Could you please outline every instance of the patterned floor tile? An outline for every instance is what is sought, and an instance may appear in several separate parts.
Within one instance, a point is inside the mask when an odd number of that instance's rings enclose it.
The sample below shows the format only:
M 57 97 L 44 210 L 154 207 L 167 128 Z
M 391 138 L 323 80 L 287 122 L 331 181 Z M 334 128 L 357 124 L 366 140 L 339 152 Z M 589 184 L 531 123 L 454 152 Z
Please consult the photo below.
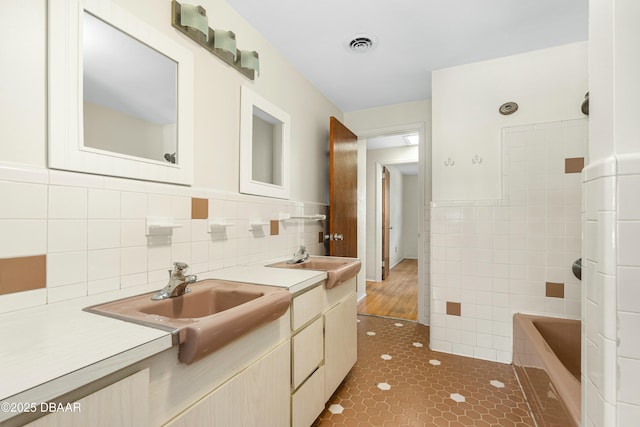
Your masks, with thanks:
M 358 333 L 358 361 L 345 380 L 328 402 L 325 410 L 312 426 L 364 426 L 368 427 L 405 426 L 480 427 L 522 427 L 534 425 L 511 366 L 497 363 L 431 351 L 426 344 L 429 340 L 429 327 L 406 321 L 403 327 L 396 327 L 395 320 L 369 316 L 359 316 Z M 341 413 L 331 413 L 331 405 L 340 405 L 346 409 Z M 376 336 L 367 336 L 367 331 L 376 331 Z M 384 359 L 381 355 L 393 355 L 392 359 Z M 497 383 L 504 384 L 503 388 L 496 387 Z M 420 348 L 415 343 L 424 344 Z

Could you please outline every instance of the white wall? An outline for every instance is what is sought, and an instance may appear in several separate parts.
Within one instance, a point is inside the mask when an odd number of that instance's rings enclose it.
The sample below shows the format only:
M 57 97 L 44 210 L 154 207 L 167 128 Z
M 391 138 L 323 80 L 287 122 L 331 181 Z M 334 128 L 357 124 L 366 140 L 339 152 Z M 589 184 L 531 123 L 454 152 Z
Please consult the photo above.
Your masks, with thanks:
M 573 119 L 583 117 L 580 107 L 588 88 L 587 75 L 587 42 L 582 42 L 436 71 L 432 75 L 433 99 L 433 201 L 499 199 L 501 195 L 500 177 L 501 163 L 500 135 L 502 127 Z M 498 113 L 499 105 L 513 100 L 519 104 L 519 110 L 512 115 L 503 116 Z M 473 164 L 471 160 L 476 154 L 483 159 L 481 164 Z M 447 158 L 455 162 L 454 166 L 444 166 Z
M 589 4 L 590 12 L 589 79 L 591 103 L 589 152 L 592 160 L 583 173 L 583 197 L 585 201 L 583 209 L 583 294 L 582 407 L 582 426 L 635 426 L 640 416 L 640 396 L 636 390 L 640 380 L 640 348 L 637 344 L 640 324 L 640 244 L 640 205 L 638 201 L 638 189 L 640 185 L 640 126 L 639 84 L 640 60 L 637 53 L 640 48 L 640 29 L 637 25 L 640 15 L 640 4 L 634 1 L 622 0 L 601 1 L 591 0 Z
M 419 131 L 421 138 L 419 152 L 419 162 L 420 166 L 419 185 L 423 187 L 423 192 L 419 196 L 419 203 L 423 208 L 420 213 L 420 222 L 421 228 L 419 244 L 420 249 L 419 256 L 421 260 L 418 270 L 419 281 L 418 304 L 418 322 L 425 324 L 429 323 L 429 244 L 428 221 L 424 221 L 429 215 L 429 204 L 431 196 L 431 100 L 419 101 L 345 113 L 345 124 L 361 138 L 393 134 L 410 130 Z M 364 285 L 358 288 L 358 297 L 362 298 L 365 294 L 364 281 L 365 274 L 369 272 L 368 252 L 369 244 L 369 231 L 359 232 L 359 253 L 364 252 L 360 248 L 367 248 L 367 259 L 363 259 L 364 264 L 359 276 L 359 282 Z M 363 175 L 359 175 L 359 202 L 366 207 L 366 215 L 370 212 L 368 191 L 364 186 Z M 366 165 L 366 175 L 370 174 L 370 169 L 363 158 L 365 150 L 363 139 L 359 149 L 359 173 L 363 174 L 365 169 L 361 166 Z M 359 221 L 359 229 L 369 230 L 369 222 L 366 218 L 366 224 L 361 224 L 365 221 Z M 365 213 L 361 210 L 360 219 Z
M 419 227 L 419 217 L 420 207 L 418 201 L 419 188 L 418 175 L 403 175 L 403 199 L 402 238 L 401 238 L 403 254 L 403 258 L 418 259 L 418 253 L 419 247 L 418 243 Z
M 402 220 L 404 213 L 404 201 L 403 180 L 402 173 L 396 168 L 391 165 L 386 167 L 389 171 L 390 179 L 390 218 L 389 245 L 389 258 L 390 268 L 392 268 L 403 259 L 404 248 L 402 238 L 403 225 Z
M 279 235 L 271 236 L 268 229 L 249 231 L 249 219 L 277 219 L 281 213 L 300 214 L 326 213 L 328 198 L 328 137 L 330 116 L 342 117 L 342 112 L 318 91 L 223 0 L 204 0 L 200 2 L 217 28 L 231 29 L 236 33 L 240 49 L 258 50 L 261 60 L 261 73 L 255 82 L 249 80 L 170 26 L 170 1 L 116 0 L 118 5 L 194 53 L 194 77 L 194 186 L 188 187 L 50 170 L 46 168 L 47 138 L 47 4 L 46 0 L 20 1 L 2 1 L 0 17 L 0 50 L 3 54 L 3 65 L 0 69 L 0 154 L 0 199 L 22 201 L 0 209 L 0 258 L 9 258 L 34 255 L 47 255 L 47 288 L 0 295 L 0 312 L 134 286 L 166 284 L 166 270 L 177 259 L 192 264 L 191 272 L 204 276 L 212 270 L 293 254 L 300 244 L 306 244 L 314 254 L 322 253 L 324 246 L 317 240 L 325 224 L 321 222 L 281 222 Z M 292 115 L 291 201 L 282 201 L 239 194 L 239 109 L 241 85 L 247 85 L 260 95 Z M 146 239 L 144 219 L 148 216 L 172 217 L 183 226 L 169 239 Z M 207 219 L 191 219 L 191 197 L 209 199 L 209 218 L 219 218 L 235 223 L 223 233 L 208 233 Z M 24 22 L 30 22 L 28 31 L 24 31 Z

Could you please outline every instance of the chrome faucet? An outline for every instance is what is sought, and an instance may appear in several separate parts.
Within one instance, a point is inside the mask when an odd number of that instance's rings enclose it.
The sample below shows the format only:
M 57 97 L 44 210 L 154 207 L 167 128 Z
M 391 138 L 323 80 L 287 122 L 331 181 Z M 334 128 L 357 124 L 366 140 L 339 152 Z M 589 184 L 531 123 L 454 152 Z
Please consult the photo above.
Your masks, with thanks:
M 305 261 L 309 258 L 309 254 L 305 246 L 300 246 L 300 247 L 297 253 L 293 255 L 291 259 L 286 261 L 287 264 L 293 264 L 300 263 Z
M 184 273 L 188 268 L 188 264 L 181 262 L 174 262 L 174 270 L 168 270 L 170 278 L 168 284 L 161 290 L 152 296 L 151 300 L 163 300 L 169 298 L 178 297 L 190 292 L 188 285 L 193 283 L 198 280 L 196 275 L 191 275 L 185 276 Z

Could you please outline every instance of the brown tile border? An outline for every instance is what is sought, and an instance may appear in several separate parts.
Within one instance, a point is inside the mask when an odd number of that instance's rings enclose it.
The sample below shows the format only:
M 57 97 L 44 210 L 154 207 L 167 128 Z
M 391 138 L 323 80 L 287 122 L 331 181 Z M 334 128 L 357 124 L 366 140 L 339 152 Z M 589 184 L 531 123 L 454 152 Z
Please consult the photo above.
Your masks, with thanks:
M 270 235 L 278 235 L 279 233 L 279 221 L 277 220 L 271 220 L 270 223 Z
M 447 301 L 446 306 L 446 311 L 447 315 L 461 316 L 461 303 L 457 302 L 453 302 Z
M 191 198 L 191 219 L 208 219 L 208 199 L 196 198 Z
M 581 158 L 565 158 L 565 173 L 581 173 L 584 167 L 584 157 L 579 157 Z
M 546 297 L 560 298 L 564 298 L 564 283 L 563 283 L 546 282 Z
M 0 259 L 0 295 L 37 289 L 41 289 L 46 287 L 46 255 L 39 255 L 35 256 Z

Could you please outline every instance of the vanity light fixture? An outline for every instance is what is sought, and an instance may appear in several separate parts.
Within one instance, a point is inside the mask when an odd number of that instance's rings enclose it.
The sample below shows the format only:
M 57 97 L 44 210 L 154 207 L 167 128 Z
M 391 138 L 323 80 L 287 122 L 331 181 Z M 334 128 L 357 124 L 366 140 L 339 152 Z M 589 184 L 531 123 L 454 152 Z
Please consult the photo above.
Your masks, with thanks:
M 205 41 L 209 41 L 209 35 L 208 18 L 206 15 L 206 11 L 200 6 L 196 6 L 188 4 L 181 5 L 180 24 L 182 26 L 191 28 L 200 31 L 205 37 Z
M 237 55 L 236 40 L 235 35 L 232 31 L 218 30 L 214 30 L 214 48 L 218 50 L 224 51 L 230 53 L 233 57 L 234 63 L 237 59 Z
M 215 30 L 208 27 L 208 19 L 206 15 L 206 10 L 200 6 L 194 6 L 187 4 L 181 4 L 175 0 L 171 2 L 172 9 L 171 14 L 172 26 L 213 54 L 234 68 L 249 79 L 254 80 L 259 73 L 259 56 L 257 52 L 253 51 L 241 51 L 236 48 L 236 39 L 235 35 L 232 31 L 222 30 Z
M 259 57 L 258 52 L 254 51 L 248 51 L 242 50 L 244 51 L 240 51 L 240 66 L 245 69 L 252 70 L 257 75 L 259 75 Z

